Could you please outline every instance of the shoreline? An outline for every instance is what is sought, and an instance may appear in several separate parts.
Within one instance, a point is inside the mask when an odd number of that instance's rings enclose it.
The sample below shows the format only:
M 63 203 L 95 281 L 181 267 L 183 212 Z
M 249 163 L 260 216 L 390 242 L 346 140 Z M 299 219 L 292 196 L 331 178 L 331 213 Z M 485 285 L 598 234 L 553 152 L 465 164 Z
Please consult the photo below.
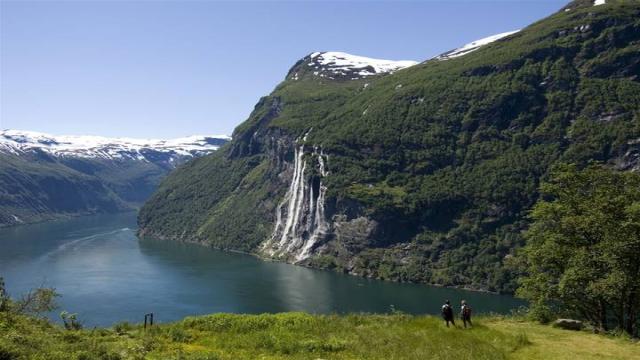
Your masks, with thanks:
M 168 237 L 164 235 L 152 233 L 138 228 L 135 235 L 140 239 L 142 238 L 153 239 L 164 241 L 172 241 L 181 243 L 192 244 L 219 251 L 251 256 L 265 262 L 282 263 L 306 268 L 318 271 L 324 271 L 351 276 L 358 278 L 389 282 L 393 283 L 404 284 L 424 285 L 439 288 L 460 290 L 493 295 L 508 296 L 518 299 L 515 294 L 509 293 L 503 293 L 491 291 L 485 289 L 463 286 L 448 286 L 440 284 L 424 283 L 419 282 L 401 281 L 393 279 L 384 279 L 361 275 L 360 274 L 311 266 L 307 264 L 295 263 L 289 262 L 282 260 L 264 257 L 257 253 L 244 251 L 235 249 L 228 249 L 211 246 L 204 241 L 184 239 L 180 239 L 173 237 Z
M 2 230 L 18 228 L 25 226 L 36 225 L 40 224 L 51 223 L 70 220 L 79 218 L 95 216 L 102 215 L 114 215 L 130 213 L 137 213 L 139 210 L 139 206 L 138 208 L 134 208 L 111 212 L 105 211 L 81 213 L 65 214 L 61 214 L 57 213 L 53 216 L 49 218 L 45 218 L 37 220 L 29 221 L 24 221 L 19 223 L 7 224 L 0 224 L 0 231 Z

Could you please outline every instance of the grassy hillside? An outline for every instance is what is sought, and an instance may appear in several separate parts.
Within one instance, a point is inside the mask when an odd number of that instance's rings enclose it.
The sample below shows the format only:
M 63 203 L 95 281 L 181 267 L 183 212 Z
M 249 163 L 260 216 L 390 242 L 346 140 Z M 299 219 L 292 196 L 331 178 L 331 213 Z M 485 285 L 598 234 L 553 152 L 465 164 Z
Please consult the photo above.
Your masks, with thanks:
M 118 324 L 112 328 L 75 331 L 68 331 L 45 322 L 15 315 L 12 319 L 0 316 L 0 359 L 164 359 L 348 359 L 592 359 L 636 359 L 640 351 L 640 344 L 624 338 L 615 338 L 583 332 L 566 331 L 509 318 L 479 317 L 473 329 L 446 328 L 438 318 L 428 316 L 378 315 L 315 316 L 302 313 L 284 313 L 272 315 L 241 315 L 221 314 L 187 318 L 180 322 L 156 326 L 146 331 L 139 325 Z
M 222 151 L 184 167 L 168 178 L 141 211 L 139 221 L 143 233 L 199 242 L 222 248 L 260 252 L 260 244 L 269 239 L 276 223 L 276 210 L 292 179 L 294 151 L 304 144 L 305 184 L 317 188 L 320 181 L 327 188 L 326 219 L 330 224 L 326 235 L 312 246 L 311 255 L 299 263 L 377 278 L 513 292 L 517 274 L 508 267 L 508 260 L 524 242 L 521 234 L 528 224 L 526 215 L 539 196 L 538 186 L 555 164 L 601 161 L 620 170 L 639 168 L 640 108 L 640 1 L 610 0 L 596 8 L 590 0 L 576 0 L 551 16 L 533 24 L 518 33 L 462 57 L 446 61 L 433 60 L 390 74 L 355 80 L 320 78 L 307 68 L 308 57 L 297 63 L 286 78 L 270 95 L 261 99 L 248 120 L 236 128 L 232 142 Z M 329 174 L 321 177 L 316 165 L 322 150 Z M 300 211 L 300 223 L 312 215 Z M 309 236 L 300 230 L 300 240 Z

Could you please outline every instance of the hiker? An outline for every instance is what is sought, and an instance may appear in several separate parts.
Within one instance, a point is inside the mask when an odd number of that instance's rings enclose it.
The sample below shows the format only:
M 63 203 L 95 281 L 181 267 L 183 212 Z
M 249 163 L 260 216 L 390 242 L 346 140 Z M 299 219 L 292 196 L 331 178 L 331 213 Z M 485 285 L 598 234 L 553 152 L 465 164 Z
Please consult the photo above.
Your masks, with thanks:
M 460 315 L 462 320 L 464 324 L 464 327 L 467 328 L 467 323 L 471 326 L 472 326 L 471 317 L 471 307 L 467 304 L 465 300 L 462 300 L 461 305 L 461 310 Z
M 442 316 L 446 323 L 446 326 L 449 327 L 449 322 L 451 322 L 451 324 L 455 326 L 453 311 L 453 309 L 450 304 L 450 300 L 446 300 L 444 305 L 442 307 Z

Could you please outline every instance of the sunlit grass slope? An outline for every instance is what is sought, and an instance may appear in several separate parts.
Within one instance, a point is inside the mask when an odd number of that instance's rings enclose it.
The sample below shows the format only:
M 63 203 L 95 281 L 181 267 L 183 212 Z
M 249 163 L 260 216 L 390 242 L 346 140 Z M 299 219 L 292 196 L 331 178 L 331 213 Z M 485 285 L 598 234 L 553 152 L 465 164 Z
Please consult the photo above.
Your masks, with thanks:
M 48 323 L 19 316 L 0 318 L 0 359 L 252 359 L 603 359 L 637 359 L 640 354 L 640 344 L 627 339 L 615 338 L 583 332 L 573 332 L 513 319 L 491 317 L 477 318 L 474 329 L 446 328 L 436 316 L 366 315 L 326 316 L 297 313 L 283 313 L 274 315 L 243 315 L 221 314 L 188 318 L 176 323 L 157 325 L 146 331 L 139 325 L 120 324 L 109 329 L 68 331 Z

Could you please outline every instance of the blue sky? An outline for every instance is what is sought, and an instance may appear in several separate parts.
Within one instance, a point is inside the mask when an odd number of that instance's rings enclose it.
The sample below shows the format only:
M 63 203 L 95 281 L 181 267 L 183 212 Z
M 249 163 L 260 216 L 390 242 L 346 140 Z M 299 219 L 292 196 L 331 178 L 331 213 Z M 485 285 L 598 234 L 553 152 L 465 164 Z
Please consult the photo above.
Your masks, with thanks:
M 0 0 L 0 127 L 63 134 L 169 138 L 194 134 L 230 134 L 235 126 L 246 119 L 259 97 L 268 94 L 284 77 L 288 69 L 300 58 L 316 50 L 336 50 L 364 56 L 398 60 L 423 60 L 471 41 L 490 35 L 520 28 L 552 13 L 568 2 L 555 0 L 521 1 L 386 1 L 284 2 L 150 1 L 103 1 L 37 2 Z

